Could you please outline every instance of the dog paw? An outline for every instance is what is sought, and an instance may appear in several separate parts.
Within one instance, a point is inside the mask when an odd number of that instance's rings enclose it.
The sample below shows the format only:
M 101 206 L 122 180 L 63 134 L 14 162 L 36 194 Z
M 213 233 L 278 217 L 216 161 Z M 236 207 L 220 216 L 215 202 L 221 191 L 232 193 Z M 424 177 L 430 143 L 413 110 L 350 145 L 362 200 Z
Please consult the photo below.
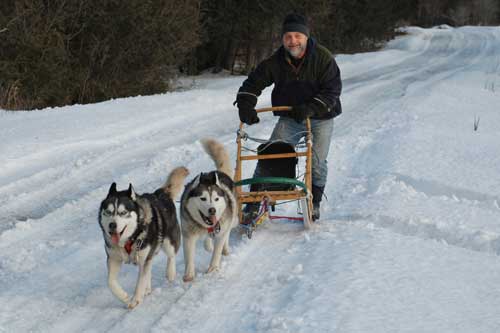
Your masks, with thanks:
M 222 255 L 227 256 L 231 253 L 230 252 L 228 248 L 223 248 Z
M 145 289 L 145 296 L 149 295 L 153 292 L 152 291 L 151 287 L 149 287 Z
M 142 303 L 142 299 L 136 299 L 135 297 L 127 304 L 127 308 L 130 310 L 134 309 L 136 307 L 141 303 Z
M 206 273 L 209 274 L 207 273 L 212 273 L 212 272 L 220 270 L 219 269 L 219 267 L 217 266 L 210 266 L 207 271 Z
M 184 275 L 183 277 L 183 281 L 186 282 L 190 282 L 194 280 L 194 276 L 190 275 Z

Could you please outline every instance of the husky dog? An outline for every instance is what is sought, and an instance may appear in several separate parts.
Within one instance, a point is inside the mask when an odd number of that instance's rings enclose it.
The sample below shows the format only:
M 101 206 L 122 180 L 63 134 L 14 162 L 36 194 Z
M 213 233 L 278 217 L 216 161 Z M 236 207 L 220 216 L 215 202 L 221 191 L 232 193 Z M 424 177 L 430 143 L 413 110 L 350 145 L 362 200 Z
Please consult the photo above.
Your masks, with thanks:
M 116 183 L 112 183 L 107 196 L 100 205 L 99 222 L 104 237 L 108 271 L 108 284 L 113 294 L 131 309 L 140 304 L 145 296 L 151 292 L 151 276 L 152 260 L 162 247 L 167 256 L 167 280 L 173 281 L 176 273 L 175 256 L 180 246 L 180 229 L 176 215 L 176 210 L 173 200 L 181 191 L 188 171 L 185 167 L 178 167 L 172 171 L 163 187 L 157 189 L 154 193 L 136 194 L 130 183 L 128 190 L 116 191 Z M 122 262 L 131 263 L 139 266 L 139 273 L 134 295 L 131 300 L 128 295 L 119 284 L 117 278 Z
M 180 210 L 182 235 L 183 235 L 183 247 L 185 266 L 185 273 L 183 278 L 184 282 L 193 281 L 195 274 L 194 254 L 197 240 L 201 237 L 205 237 L 205 249 L 212 252 L 212 258 L 207 273 L 211 272 L 219 268 L 222 254 L 227 255 L 229 251 L 229 237 L 231 229 L 237 225 L 238 217 L 237 203 L 229 160 L 229 156 L 223 145 L 212 139 L 206 139 L 201 142 L 204 149 L 210 156 L 215 163 L 217 170 L 200 174 L 187 184 L 181 198 Z

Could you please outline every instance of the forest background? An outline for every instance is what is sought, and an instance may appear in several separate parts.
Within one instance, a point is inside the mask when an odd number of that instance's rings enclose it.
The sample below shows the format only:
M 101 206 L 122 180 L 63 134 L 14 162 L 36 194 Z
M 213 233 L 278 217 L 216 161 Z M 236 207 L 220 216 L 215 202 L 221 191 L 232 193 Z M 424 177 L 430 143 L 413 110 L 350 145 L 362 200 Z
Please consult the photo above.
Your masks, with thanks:
M 161 93 L 172 90 L 179 75 L 195 75 L 208 70 L 217 73 L 225 70 L 233 74 L 247 74 L 263 59 L 269 56 L 280 44 L 281 27 L 284 16 L 293 11 L 307 16 L 313 37 L 335 54 L 364 52 L 376 50 L 398 33 L 397 27 L 413 25 L 427 27 L 445 24 L 451 26 L 476 25 L 497 25 L 500 21 L 500 0 L 278 0 L 274 1 L 254 0 L 131 0 L 127 1 L 113 0 L 3 0 L 0 5 L 0 108 L 7 110 L 30 110 L 64 105 L 93 103 L 113 98 Z

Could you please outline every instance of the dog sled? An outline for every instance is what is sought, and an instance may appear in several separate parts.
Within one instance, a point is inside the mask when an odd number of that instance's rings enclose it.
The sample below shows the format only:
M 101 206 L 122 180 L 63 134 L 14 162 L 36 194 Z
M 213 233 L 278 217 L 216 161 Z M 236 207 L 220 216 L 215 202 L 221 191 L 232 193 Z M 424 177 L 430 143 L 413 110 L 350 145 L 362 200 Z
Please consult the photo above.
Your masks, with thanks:
M 302 222 L 305 229 L 310 229 L 312 222 L 312 138 L 310 121 L 307 117 L 305 139 L 294 146 L 284 141 L 269 141 L 251 137 L 244 129 L 244 123 L 241 122 L 237 134 L 237 158 L 234 178 L 239 209 L 239 219 L 242 230 L 250 239 L 255 229 L 266 220 L 290 220 Z M 275 215 L 275 206 L 279 204 L 287 204 L 295 201 L 299 203 L 298 216 L 285 216 Z M 243 162 L 256 161 L 263 173 L 257 177 L 242 179 Z M 259 204 L 259 209 L 255 217 L 248 221 L 243 221 L 243 207 L 247 204 Z M 257 109 L 257 113 L 290 111 L 291 107 L 282 106 Z M 255 149 L 249 148 L 243 144 L 251 141 L 261 144 Z M 304 169 L 303 173 L 297 172 L 300 165 Z M 248 189 L 243 187 L 248 185 Z

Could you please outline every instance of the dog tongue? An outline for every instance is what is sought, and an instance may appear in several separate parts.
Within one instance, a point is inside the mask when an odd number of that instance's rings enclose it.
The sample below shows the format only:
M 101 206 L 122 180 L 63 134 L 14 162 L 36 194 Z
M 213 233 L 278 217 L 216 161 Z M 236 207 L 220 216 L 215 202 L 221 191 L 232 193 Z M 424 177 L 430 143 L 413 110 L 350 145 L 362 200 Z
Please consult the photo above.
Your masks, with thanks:
M 215 226 L 217 222 L 217 220 L 216 215 L 211 215 L 209 218 L 211 223 Z
M 116 245 L 117 244 L 119 243 L 120 238 L 120 234 L 118 233 L 113 233 L 111 236 L 112 243 Z

